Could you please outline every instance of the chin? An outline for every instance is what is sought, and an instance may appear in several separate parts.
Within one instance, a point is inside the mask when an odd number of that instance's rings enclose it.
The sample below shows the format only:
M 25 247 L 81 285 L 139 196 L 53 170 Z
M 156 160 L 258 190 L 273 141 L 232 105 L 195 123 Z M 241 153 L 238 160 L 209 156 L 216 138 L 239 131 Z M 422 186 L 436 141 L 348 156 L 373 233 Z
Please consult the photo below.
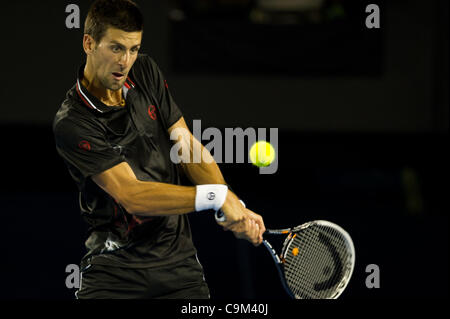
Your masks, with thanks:
M 113 91 L 117 91 L 121 89 L 123 85 L 123 83 L 107 83 L 109 84 L 104 86 L 109 90 Z
M 123 86 L 123 84 L 115 84 L 113 85 L 108 89 L 112 91 L 117 91 L 121 89 Z

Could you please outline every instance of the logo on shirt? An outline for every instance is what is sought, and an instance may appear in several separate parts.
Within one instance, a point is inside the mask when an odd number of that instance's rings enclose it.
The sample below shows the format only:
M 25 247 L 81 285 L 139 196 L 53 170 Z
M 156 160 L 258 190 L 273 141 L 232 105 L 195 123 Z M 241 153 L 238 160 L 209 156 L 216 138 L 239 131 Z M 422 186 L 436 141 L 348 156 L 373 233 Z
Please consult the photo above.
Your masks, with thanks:
M 78 147 L 81 149 L 89 151 L 91 150 L 91 146 L 89 142 L 84 140 L 83 140 L 79 142 Z
M 157 118 L 156 111 L 156 107 L 154 105 L 150 105 L 148 108 L 148 113 L 150 117 L 152 120 L 156 120 Z

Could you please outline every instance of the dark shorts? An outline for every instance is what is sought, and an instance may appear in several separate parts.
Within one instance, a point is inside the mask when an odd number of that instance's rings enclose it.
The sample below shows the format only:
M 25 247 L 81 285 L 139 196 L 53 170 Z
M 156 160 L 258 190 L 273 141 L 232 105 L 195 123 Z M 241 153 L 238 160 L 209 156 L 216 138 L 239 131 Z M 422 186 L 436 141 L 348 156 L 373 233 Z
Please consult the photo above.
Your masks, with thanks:
M 175 264 L 159 268 L 148 268 L 140 269 L 115 267 L 100 265 L 90 265 L 87 269 L 82 272 L 80 288 L 76 293 L 77 299 L 210 299 L 209 290 L 204 278 L 203 269 L 195 255 Z

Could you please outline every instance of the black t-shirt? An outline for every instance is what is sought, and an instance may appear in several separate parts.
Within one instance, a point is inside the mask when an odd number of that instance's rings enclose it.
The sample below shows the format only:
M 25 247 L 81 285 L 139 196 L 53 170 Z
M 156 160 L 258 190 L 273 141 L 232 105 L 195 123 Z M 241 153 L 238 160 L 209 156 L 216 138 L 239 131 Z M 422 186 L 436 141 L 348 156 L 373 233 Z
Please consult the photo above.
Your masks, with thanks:
M 180 185 L 180 178 L 176 165 L 170 161 L 170 150 L 173 145 L 166 130 L 183 116 L 172 97 L 162 74 L 155 62 L 147 55 L 140 54 L 132 68 L 122 90 L 127 103 L 125 107 L 112 107 L 104 104 L 90 93 L 81 83 L 84 67 L 80 67 L 77 82 L 67 93 L 66 97 L 55 117 L 53 125 L 57 151 L 64 160 L 79 189 L 79 204 L 82 215 L 89 225 L 89 235 L 85 245 L 89 252 L 83 257 L 82 268 L 91 263 L 135 268 L 148 267 L 157 267 L 176 262 L 196 253 L 192 240 L 187 215 L 140 217 L 131 215 L 108 194 L 92 181 L 91 176 L 102 172 L 122 162 L 127 162 L 138 179 L 142 181 L 153 181 Z

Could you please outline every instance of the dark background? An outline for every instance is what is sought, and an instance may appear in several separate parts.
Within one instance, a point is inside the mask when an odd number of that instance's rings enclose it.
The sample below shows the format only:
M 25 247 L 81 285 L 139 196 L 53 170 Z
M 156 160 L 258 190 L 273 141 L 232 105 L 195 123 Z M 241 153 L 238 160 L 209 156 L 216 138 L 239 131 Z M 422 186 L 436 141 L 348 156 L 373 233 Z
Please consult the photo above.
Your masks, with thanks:
M 252 1 L 246 7 L 218 6 L 227 1 L 211 1 L 215 6 L 195 8 L 187 2 L 138 1 L 145 15 L 146 23 L 142 51 L 150 54 L 165 73 L 173 94 L 189 125 L 196 119 L 202 119 L 202 127 L 279 128 L 278 171 L 272 175 L 260 175 L 258 169 L 249 164 L 220 164 L 225 178 L 250 209 L 262 215 L 268 228 L 285 227 L 316 219 L 330 220 L 344 227 L 353 238 L 357 254 L 353 278 L 341 299 L 448 297 L 448 1 L 406 1 L 376 2 L 381 7 L 381 29 L 365 29 L 365 1 L 325 1 L 326 5 L 340 3 L 346 15 L 333 19 L 324 11 L 315 13 L 315 18 L 300 16 L 296 24 L 249 23 L 248 16 Z M 2 47 L 0 129 L 2 140 L 1 227 L 1 262 L 2 286 L 0 298 L 72 299 L 75 291 L 65 287 L 65 266 L 77 264 L 84 253 L 85 227 L 78 213 L 76 189 L 62 161 L 56 154 L 51 127 L 52 120 L 66 92 L 74 83 L 77 68 L 84 58 L 82 50 L 82 29 L 67 29 L 65 7 L 72 2 L 80 5 L 82 24 L 91 1 L 17 1 L 3 3 L 1 11 Z M 286 298 L 269 255 L 263 247 L 254 247 L 221 230 L 212 217 L 202 213 L 190 215 L 194 238 L 213 298 Z M 377 264 L 380 268 L 380 289 L 366 289 L 367 264 Z M 184 10 L 184 19 L 180 19 L 180 10 Z

